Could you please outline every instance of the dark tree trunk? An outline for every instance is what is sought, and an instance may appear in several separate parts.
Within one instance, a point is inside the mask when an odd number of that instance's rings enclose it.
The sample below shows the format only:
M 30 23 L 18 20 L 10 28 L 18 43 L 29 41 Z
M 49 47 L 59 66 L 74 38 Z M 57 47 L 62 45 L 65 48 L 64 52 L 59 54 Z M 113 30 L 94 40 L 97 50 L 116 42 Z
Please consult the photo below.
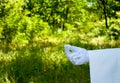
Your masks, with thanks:
M 103 0 L 101 0 L 102 4 L 104 8 L 103 9 L 105 20 L 105 22 L 106 28 L 110 28 L 108 26 L 107 13 L 107 1 Z

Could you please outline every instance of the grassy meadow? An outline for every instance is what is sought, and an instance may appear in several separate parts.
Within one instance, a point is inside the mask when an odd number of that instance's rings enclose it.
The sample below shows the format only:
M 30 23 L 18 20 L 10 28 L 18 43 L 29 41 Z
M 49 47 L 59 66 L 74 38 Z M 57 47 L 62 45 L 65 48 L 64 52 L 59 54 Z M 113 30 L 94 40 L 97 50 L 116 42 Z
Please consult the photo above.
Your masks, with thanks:
M 64 46 L 65 44 L 69 44 L 81 47 L 88 49 L 94 49 L 118 47 L 120 46 L 120 41 L 109 40 L 105 40 L 107 39 L 103 37 L 94 37 L 94 38 L 84 34 L 81 35 L 81 34 L 73 32 L 64 31 L 59 34 L 48 36 L 44 37 L 41 41 L 41 39 L 38 40 L 32 44 L 26 45 L 10 51 L 6 53 L 3 50 L 3 48 L 0 52 L 0 83 L 90 83 L 90 79 L 89 64 L 82 65 L 78 66 L 73 65 L 65 56 L 64 50 Z

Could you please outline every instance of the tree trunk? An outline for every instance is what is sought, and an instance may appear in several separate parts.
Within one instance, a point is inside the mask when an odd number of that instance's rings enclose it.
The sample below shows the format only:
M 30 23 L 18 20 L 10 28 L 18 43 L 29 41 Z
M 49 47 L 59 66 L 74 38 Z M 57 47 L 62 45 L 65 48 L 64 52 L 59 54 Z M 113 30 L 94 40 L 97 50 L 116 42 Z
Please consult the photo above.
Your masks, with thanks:
M 103 9 L 105 19 L 105 23 L 107 30 L 109 27 L 108 26 L 107 13 L 107 1 L 103 0 L 101 0 L 102 3 L 104 8 Z

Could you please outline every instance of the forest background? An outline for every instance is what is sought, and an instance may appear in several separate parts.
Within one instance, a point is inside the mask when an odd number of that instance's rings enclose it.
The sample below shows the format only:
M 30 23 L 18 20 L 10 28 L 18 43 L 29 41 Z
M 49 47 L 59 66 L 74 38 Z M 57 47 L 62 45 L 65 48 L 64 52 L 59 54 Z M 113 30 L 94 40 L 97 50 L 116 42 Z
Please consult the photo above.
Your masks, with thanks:
M 96 49 L 120 47 L 120 0 L 0 0 L 0 83 L 90 83 L 89 66 L 88 64 L 78 66 L 74 66 L 65 56 L 64 49 L 64 44 L 69 44 L 91 50 Z

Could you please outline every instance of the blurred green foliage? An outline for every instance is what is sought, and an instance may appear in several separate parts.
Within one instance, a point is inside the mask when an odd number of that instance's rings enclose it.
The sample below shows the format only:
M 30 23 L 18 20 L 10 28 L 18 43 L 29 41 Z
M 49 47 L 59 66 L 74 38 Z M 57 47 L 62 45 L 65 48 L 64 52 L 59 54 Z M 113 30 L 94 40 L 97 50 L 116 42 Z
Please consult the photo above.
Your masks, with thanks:
M 103 5 L 97 0 L 83 0 L 0 0 L 0 83 L 90 83 L 89 68 L 88 64 L 79 66 L 75 66 L 71 64 L 65 56 L 64 51 L 64 44 L 68 44 L 68 43 L 73 45 L 82 47 L 90 50 L 94 49 L 109 48 L 116 47 L 120 47 L 119 34 L 120 36 L 120 9 L 119 0 L 107 0 L 108 4 L 105 4 L 107 8 L 106 7 L 108 23 L 109 28 L 106 29 L 104 16 L 103 11 Z

